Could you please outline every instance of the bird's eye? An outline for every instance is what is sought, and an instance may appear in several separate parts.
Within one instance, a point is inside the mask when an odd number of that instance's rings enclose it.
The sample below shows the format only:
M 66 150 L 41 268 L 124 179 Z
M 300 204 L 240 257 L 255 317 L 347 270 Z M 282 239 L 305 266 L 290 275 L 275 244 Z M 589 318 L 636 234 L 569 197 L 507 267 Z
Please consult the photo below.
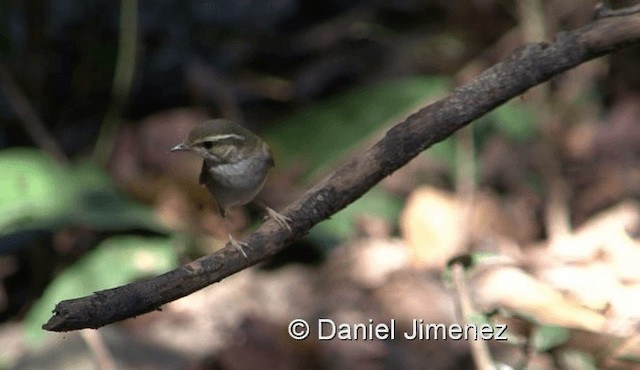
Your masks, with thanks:
M 202 146 L 206 149 L 211 149 L 213 146 L 213 142 L 211 141 L 204 141 L 202 144 Z

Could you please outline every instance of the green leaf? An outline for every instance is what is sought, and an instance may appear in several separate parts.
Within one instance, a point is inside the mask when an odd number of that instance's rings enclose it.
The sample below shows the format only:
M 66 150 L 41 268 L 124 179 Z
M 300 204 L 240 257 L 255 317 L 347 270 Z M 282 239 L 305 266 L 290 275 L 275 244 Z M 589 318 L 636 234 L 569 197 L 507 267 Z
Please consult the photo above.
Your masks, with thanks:
M 124 197 L 117 189 L 107 174 L 92 163 L 87 162 L 68 167 L 62 167 L 38 150 L 23 148 L 12 148 L 0 152 L 0 229 L 0 237 L 21 231 L 39 229 L 53 230 L 66 225 L 81 225 L 98 229 L 115 230 L 142 228 L 157 231 L 164 231 L 148 207 Z
M 535 111 L 528 105 L 516 100 L 512 100 L 507 103 L 497 108 L 478 120 L 474 126 L 474 133 L 479 136 L 480 140 L 493 132 L 497 132 L 502 134 L 512 140 L 520 142 L 533 138 L 538 133 L 538 123 L 539 119 Z
M 378 187 L 375 187 L 362 197 L 344 209 L 334 215 L 329 219 L 320 223 L 310 231 L 309 236 L 315 242 L 326 247 L 332 246 L 340 240 L 344 240 L 353 234 L 353 230 L 358 217 L 363 215 L 379 217 L 393 223 L 397 221 L 403 206 L 402 200 L 385 192 Z
M 538 353 L 546 352 L 565 343 L 569 339 L 570 335 L 568 328 L 548 325 L 539 325 L 532 335 L 532 344 Z
M 457 263 L 461 263 L 464 267 L 465 271 L 471 270 L 481 263 L 489 259 L 495 258 L 497 256 L 495 253 L 484 251 L 477 251 L 469 254 L 465 254 L 457 255 L 447 261 L 446 269 L 442 273 L 442 279 L 445 284 L 448 285 L 452 284 L 452 269 L 453 265 Z
M 532 138 L 537 132 L 537 124 L 538 120 L 535 113 L 530 106 L 521 103 L 517 101 L 512 101 L 507 104 L 501 106 L 492 112 L 495 120 L 494 124 L 496 129 L 512 139 L 518 141 L 523 141 Z
M 66 223 L 87 225 L 95 228 L 109 230 L 123 230 L 135 228 L 139 228 L 161 232 L 166 231 L 158 222 L 149 207 L 127 198 L 119 192 L 108 175 L 91 162 L 80 163 L 69 175 L 77 184 L 77 189 L 74 195 L 74 201 L 66 211 Z
M 635 363 L 640 364 L 640 356 L 639 356 L 632 354 L 624 354 L 616 356 L 616 360 L 617 359 L 621 361 L 631 362 Z
M 330 167 L 347 153 L 361 145 L 375 133 L 383 134 L 382 130 L 399 121 L 418 107 L 426 100 L 445 93 L 450 90 L 451 82 L 449 78 L 429 76 L 417 76 L 405 79 L 385 82 L 373 86 L 361 87 L 311 106 L 274 126 L 273 130 L 264 133 L 276 153 L 277 162 L 287 164 L 295 160 L 302 161 L 309 166 L 308 178 L 311 178 L 324 168 Z
M 97 291 L 122 285 L 145 276 L 156 275 L 167 271 L 177 266 L 177 256 L 174 250 L 172 240 L 168 238 L 149 238 L 134 236 L 119 236 L 105 240 L 94 250 L 80 259 L 76 263 L 65 270 L 51 282 L 40 299 L 35 303 L 25 319 L 25 324 L 28 338 L 35 344 L 46 333 L 40 328 L 50 316 L 55 304 L 62 300 L 85 296 Z
M 585 352 L 574 350 L 562 350 L 558 355 L 559 367 L 565 369 L 595 370 L 599 369 L 598 368 L 597 364 L 592 356 Z
M 58 218 L 73 200 L 73 196 L 76 192 L 76 187 L 74 182 L 68 180 L 66 171 L 38 151 L 29 149 L 18 148 L 5 150 L 0 153 L 0 206 L 0 234 L 6 234 L 18 230 L 28 228 L 48 227 Z
M 465 319 L 469 323 L 474 324 L 479 327 L 483 325 L 491 325 L 493 326 L 487 315 L 481 312 L 474 311 L 469 313 L 468 314 Z

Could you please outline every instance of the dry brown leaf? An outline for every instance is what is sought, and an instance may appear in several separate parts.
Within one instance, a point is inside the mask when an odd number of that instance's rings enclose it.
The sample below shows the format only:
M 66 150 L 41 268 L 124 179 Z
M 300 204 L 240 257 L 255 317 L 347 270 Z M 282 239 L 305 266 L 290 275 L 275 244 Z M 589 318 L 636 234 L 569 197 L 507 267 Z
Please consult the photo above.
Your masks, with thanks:
M 518 240 L 518 231 L 507 215 L 498 198 L 492 194 L 484 193 L 478 193 L 469 221 L 465 216 L 468 212 L 468 205 L 452 194 L 438 189 L 427 187 L 422 187 L 414 191 L 407 201 L 407 205 L 402 214 L 400 226 L 404 238 L 413 255 L 416 267 L 442 270 L 451 258 L 466 251 L 467 235 L 471 235 L 472 240 Z
M 497 308 L 503 308 L 516 313 L 532 317 L 536 320 L 543 323 L 598 332 L 603 330 L 605 322 L 604 316 L 579 304 L 565 296 L 549 285 L 541 282 L 514 265 L 502 264 L 492 264 L 488 261 L 475 269 L 470 279 L 472 294 L 477 305 L 486 311 Z
M 383 239 L 371 238 L 355 242 L 342 248 L 338 248 L 332 251 L 325 266 L 327 275 L 337 279 L 341 282 L 346 281 L 355 283 L 359 286 L 373 289 L 385 285 L 391 274 L 408 269 L 410 262 L 410 257 L 406 249 L 400 242 Z
M 640 207 L 637 202 L 627 201 L 605 211 L 593 217 L 572 234 L 549 246 L 552 257 L 564 262 L 586 262 L 597 258 L 604 253 L 610 253 L 619 249 L 616 245 L 619 241 L 628 239 L 628 230 L 638 225 L 640 221 Z
M 458 202 L 454 196 L 449 193 L 432 188 L 424 187 L 416 190 L 412 193 L 407 201 L 407 205 L 402 214 L 400 225 L 403 236 L 413 256 L 416 267 L 423 268 L 443 269 L 450 258 L 464 251 L 463 239 L 464 235 L 462 215 Z
M 640 206 L 635 201 L 627 201 L 593 216 L 576 231 L 551 243 L 526 249 L 526 257 L 522 260 L 536 277 L 543 283 L 573 299 L 580 305 L 606 313 L 606 332 L 626 336 L 631 335 L 635 326 L 640 322 L 640 290 L 637 283 L 640 279 L 640 272 L 637 267 L 640 260 L 640 245 L 629 234 L 640 223 Z
M 620 284 L 613 271 L 607 264 L 600 262 L 595 262 L 587 264 L 575 265 L 570 264 L 556 265 L 536 271 L 536 276 L 544 282 L 563 292 L 585 306 L 595 310 L 603 310 L 607 308 Z

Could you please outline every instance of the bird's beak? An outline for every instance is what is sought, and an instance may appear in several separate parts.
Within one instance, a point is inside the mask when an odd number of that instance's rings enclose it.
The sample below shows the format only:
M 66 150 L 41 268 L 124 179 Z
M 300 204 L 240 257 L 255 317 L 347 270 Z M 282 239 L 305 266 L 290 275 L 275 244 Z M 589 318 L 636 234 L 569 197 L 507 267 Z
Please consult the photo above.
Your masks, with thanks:
M 191 149 L 188 145 L 184 143 L 181 143 L 177 145 L 170 149 L 170 152 L 179 151 L 187 151 Z

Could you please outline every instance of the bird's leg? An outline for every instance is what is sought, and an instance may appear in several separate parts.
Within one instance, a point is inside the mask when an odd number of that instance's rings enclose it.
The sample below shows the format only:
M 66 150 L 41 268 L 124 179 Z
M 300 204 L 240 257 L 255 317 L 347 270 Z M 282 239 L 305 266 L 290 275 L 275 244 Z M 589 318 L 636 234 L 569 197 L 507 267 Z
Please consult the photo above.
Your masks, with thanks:
M 248 256 L 244 250 L 243 247 L 247 247 L 247 244 L 238 241 L 234 238 L 229 230 L 229 229 L 226 218 L 226 213 L 224 209 L 220 209 L 220 212 L 222 216 L 225 229 L 228 235 L 228 240 L 242 255 L 246 260 L 248 260 Z

